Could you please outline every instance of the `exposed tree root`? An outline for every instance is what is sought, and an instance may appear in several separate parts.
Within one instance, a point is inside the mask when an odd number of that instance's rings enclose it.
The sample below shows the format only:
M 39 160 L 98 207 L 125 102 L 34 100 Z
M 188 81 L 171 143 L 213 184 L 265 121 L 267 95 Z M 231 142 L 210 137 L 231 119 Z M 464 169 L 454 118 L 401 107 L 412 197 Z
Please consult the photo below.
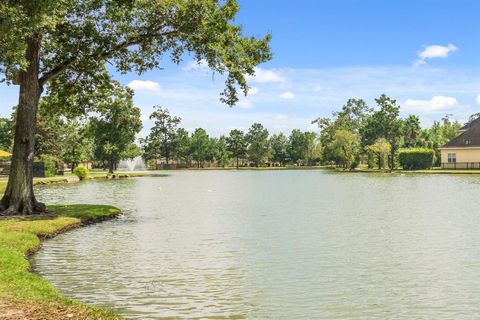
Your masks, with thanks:
M 25 215 L 39 214 L 46 213 L 46 208 L 45 204 L 37 201 L 34 196 L 26 197 L 20 199 L 16 198 L 12 198 L 7 195 L 5 195 L 1 201 L 0 206 L 0 214 L 5 215 L 16 215 L 20 214 Z

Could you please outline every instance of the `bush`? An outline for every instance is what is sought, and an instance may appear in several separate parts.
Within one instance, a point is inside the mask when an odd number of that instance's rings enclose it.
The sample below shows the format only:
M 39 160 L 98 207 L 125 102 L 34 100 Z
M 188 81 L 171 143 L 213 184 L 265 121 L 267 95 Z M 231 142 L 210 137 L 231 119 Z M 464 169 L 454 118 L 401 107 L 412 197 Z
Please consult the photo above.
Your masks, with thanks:
M 84 167 L 79 167 L 81 166 L 77 167 L 73 170 L 73 174 L 74 174 L 81 180 L 85 180 L 88 176 L 88 170 Z
M 59 159 L 54 156 L 45 154 L 45 155 L 40 156 L 40 161 L 44 163 L 45 172 L 45 176 L 48 177 L 52 177 L 56 175 Z
M 359 159 L 355 159 L 355 161 L 354 159 L 350 165 L 350 168 L 348 169 L 353 170 L 356 168 L 357 168 L 360 163 L 360 160 Z
M 435 153 L 434 150 L 425 148 L 413 148 L 407 149 L 400 150 L 399 155 L 399 160 L 402 167 L 406 170 L 414 170 L 431 168 L 433 165 L 435 157 Z

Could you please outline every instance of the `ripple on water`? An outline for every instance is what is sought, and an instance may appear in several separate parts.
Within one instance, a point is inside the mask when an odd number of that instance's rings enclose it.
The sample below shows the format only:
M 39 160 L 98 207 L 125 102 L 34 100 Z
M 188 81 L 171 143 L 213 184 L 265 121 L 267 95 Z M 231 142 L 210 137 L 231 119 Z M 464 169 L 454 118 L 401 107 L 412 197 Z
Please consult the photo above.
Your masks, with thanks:
M 99 181 L 70 185 L 56 185 L 39 188 L 39 198 L 50 203 L 109 203 L 123 208 L 126 214 L 122 219 L 95 225 L 73 231 L 46 242 L 33 261 L 35 270 L 66 294 L 90 304 L 109 307 L 131 319 L 186 318 L 260 318 L 283 319 L 319 318 L 330 319 L 472 319 L 480 313 L 480 217 L 477 213 L 480 178 L 453 176 L 404 176 L 342 175 L 313 171 L 286 171 L 256 172 L 211 171 L 207 172 L 174 172 L 170 177 Z

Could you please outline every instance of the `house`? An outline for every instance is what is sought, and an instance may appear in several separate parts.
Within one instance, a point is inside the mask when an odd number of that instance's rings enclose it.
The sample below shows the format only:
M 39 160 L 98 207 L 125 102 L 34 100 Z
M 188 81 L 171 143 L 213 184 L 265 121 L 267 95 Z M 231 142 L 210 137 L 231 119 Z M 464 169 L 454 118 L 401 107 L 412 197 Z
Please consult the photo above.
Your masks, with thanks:
M 460 134 L 442 147 L 441 149 L 441 164 L 443 169 L 480 169 L 480 118 L 477 119 L 470 122 L 460 129 Z

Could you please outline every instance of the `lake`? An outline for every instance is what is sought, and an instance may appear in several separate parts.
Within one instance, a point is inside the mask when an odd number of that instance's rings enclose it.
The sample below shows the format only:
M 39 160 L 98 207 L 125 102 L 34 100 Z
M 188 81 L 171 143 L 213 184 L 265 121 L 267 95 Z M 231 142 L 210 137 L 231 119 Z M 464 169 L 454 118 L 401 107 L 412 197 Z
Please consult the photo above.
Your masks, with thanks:
M 49 203 L 96 203 L 117 205 L 126 214 L 121 218 L 72 231 L 47 241 L 32 261 L 35 272 L 52 282 L 61 292 L 88 304 L 111 308 L 128 319 L 193 318 L 272 319 L 474 319 L 480 314 L 480 176 L 432 175 L 344 174 L 319 170 L 261 171 L 173 171 L 170 176 L 98 181 L 68 185 L 54 185 L 37 189 L 38 198 Z

